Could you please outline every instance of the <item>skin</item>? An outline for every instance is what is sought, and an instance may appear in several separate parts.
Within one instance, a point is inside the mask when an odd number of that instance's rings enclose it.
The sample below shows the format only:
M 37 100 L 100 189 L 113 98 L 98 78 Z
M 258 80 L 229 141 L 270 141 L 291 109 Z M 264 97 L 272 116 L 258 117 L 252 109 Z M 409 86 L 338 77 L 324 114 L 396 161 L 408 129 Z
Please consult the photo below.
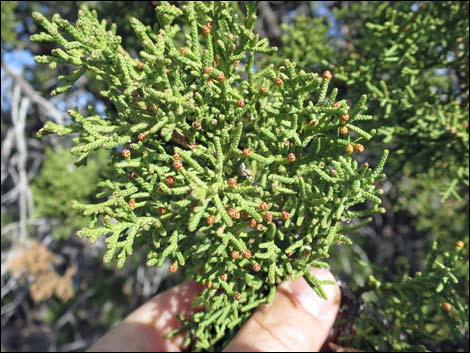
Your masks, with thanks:
M 319 351 L 327 338 L 339 310 L 340 302 L 340 291 L 337 284 L 324 285 L 323 288 L 329 298 L 325 301 L 316 295 L 303 278 L 294 280 L 285 282 L 279 285 L 272 304 L 263 306 L 257 309 L 250 319 L 245 323 L 231 342 L 225 347 L 224 352 L 263 352 Z M 180 325 L 175 314 L 187 314 L 191 312 L 191 301 L 202 289 L 194 282 L 186 282 L 156 296 L 133 312 L 119 325 L 114 328 L 94 344 L 89 351 L 99 352 L 108 351 L 155 351 L 178 352 L 183 351 L 184 333 L 170 339 L 166 339 L 165 335 Z M 335 280 L 328 270 L 312 269 L 312 273 L 319 279 Z

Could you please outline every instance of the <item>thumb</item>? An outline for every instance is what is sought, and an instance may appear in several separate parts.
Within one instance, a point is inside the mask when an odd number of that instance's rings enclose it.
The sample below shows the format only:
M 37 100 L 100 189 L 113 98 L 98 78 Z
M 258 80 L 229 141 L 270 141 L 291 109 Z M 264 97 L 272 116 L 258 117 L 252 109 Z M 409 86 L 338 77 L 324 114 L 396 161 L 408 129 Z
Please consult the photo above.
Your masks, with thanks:
M 254 314 L 243 326 L 234 338 L 227 346 L 224 352 L 245 352 L 262 351 L 269 352 L 318 351 L 326 339 L 333 324 L 339 309 L 341 295 L 337 284 L 322 285 L 328 300 L 321 299 L 311 288 L 303 278 L 282 283 L 279 287 L 271 305 L 259 308 Z M 326 269 L 312 269 L 311 273 L 320 280 L 335 280 L 334 276 Z

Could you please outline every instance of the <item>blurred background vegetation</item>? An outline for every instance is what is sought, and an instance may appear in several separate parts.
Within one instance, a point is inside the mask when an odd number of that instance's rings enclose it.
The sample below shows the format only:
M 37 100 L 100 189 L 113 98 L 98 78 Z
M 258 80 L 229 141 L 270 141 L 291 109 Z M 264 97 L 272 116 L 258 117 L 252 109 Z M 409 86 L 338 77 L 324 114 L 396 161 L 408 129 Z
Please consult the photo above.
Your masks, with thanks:
M 384 145 L 392 151 L 387 170 L 388 179 L 383 185 L 386 214 L 374 217 L 371 223 L 348 234 L 354 242 L 352 246 L 339 246 L 329 262 L 343 284 L 343 308 L 332 339 L 335 344 L 350 346 L 363 350 L 395 350 L 468 351 L 468 303 L 469 281 L 468 263 L 469 91 L 469 2 L 423 2 L 299 1 L 279 2 L 261 1 L 256 31 L 280 48 L 278 55 L 258 58 L 264 64 L 282 64 L 284 57 L 294 60 L 300 68 L 320 72 L 330 69 L 342 97 L 353 103 L 365 92 L 368 96 L 369 114 L 373 115 L 376 135 L 364 158 L 373 160 Z M 98 95 L 102 85 L 91 74 L 79 80 L 71 92 L 52 97 L 48 94 L 57 84 L 57 76 L 74 68 L 68 67 L 51 68 L 33 63 L 33 56 L 49 52 L 48 43 L 31 43 L 28 37 L 39 30 L 31 19 L 31 11 L 41 11 L 47 18 L 57 13 L 73 22 L 81 5 L 96 9 L 100 17 L 116 24 L 125 48 L 137 56 L 140 46 L 128 22 L 134 16 L 150 26 L 156 26 L 155 7 L 158 1 L 110 2 L 88 1 L 1 1 L 2 91 L 1 142 L 1 303 L 2 351 L 82 351 L 127 314 L 156 293 L 174 285 L 182 279 L 167 273 L 167 268 L 147 268 L 138 253 L 119 271 L 101 261 L 104 249 L 103 242 L 91 244 L 75 236 L 75 232 L 90 221 L 71 208 L 71 200 L 93 202 L 97 183 L 107 177 L 106 156 L 99 154 L 85 166 L 77 167 L 67 148 L 71 141 L 55 137 L 37 141 L 35 134 L 45 121 L 67 122 L 66 108 L 91 105 L 100 113 L 108 106 Z M 466 244 L 457 257 L 455 243 L 460 240 Z M 455 308 L 448 313 L 440 308 L 445 301 Z

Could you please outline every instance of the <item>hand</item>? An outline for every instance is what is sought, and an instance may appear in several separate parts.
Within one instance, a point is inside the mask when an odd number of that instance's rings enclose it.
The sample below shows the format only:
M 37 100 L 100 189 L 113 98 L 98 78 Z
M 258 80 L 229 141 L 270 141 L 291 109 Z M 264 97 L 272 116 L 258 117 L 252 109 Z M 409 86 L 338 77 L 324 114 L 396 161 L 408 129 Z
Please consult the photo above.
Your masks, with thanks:
M 338 285 L 323 285 L 328 297 L 325 301 L 316 295 L 303 278 L 292 281 L 284 282 L 279 286 L 271 306 L 265 305 L 257 309 L 253 315 L 242 327 L 235 337 L 225 348 L 224 352 L 251 352 L 255 351 L 278 352 L 301 351 L 318 351 L 326 340 L 338 312 L 340 303 L 340 291 Z M 191 312 L 191 303 L 193 299 L 200 291 L 200 287 L 193 282 L 186 282 L 158 295 L 129 315 L 121 324 L 114 328 L 91 347 L 89 351 L 183 351 L 184 334 L 178 335 L 170 339 L 165 338 L 166 334 L 178 327 L 179 321 L 174 315 Z M 328 270 L 312 269 L 312 273 L 319 279 L 330 280 L 335 279 Z

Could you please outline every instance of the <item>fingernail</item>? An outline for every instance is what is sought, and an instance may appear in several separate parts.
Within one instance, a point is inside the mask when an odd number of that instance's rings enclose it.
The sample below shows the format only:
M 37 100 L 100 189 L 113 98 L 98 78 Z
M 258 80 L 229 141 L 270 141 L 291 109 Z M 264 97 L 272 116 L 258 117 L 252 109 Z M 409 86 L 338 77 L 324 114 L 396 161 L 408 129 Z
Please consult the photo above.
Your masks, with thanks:
M 303 278 L 299 278 L 295 280 L 282 283 L 279 287 L 288 292 L 298 305 L 315 317 L 320 320 L 329 317 L 332 302 L 335 300 L 336 296 L 337 286 L 330 284 L 326 284 L 322 286 L 327 298 L 326 300 L 318 296 Z M 320 280 L 335 280 L 334 276 L 327 270 L 315 268 L 311 270 L 311 273 Z

